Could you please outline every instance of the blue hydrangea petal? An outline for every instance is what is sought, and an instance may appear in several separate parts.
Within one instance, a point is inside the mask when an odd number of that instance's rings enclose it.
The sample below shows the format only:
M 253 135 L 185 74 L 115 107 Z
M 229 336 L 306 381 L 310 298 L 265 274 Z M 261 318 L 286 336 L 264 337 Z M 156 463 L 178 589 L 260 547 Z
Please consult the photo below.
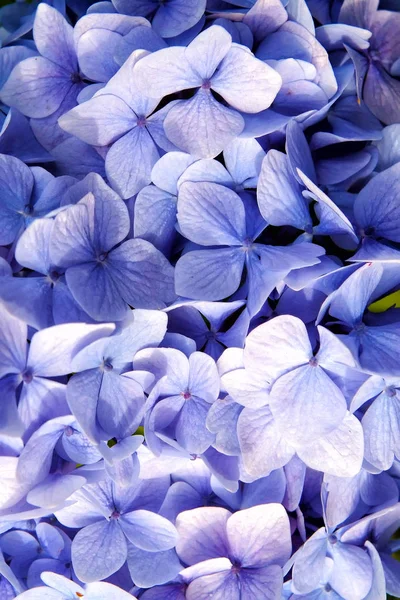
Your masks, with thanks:
M 382 171 L 392 166 L 400 161 L 398 142 L 398 134 L 400 128 L 398 124 L 386 126 L 382 131 L 382 135 L 381 139 L 374 143 L 378 149 L 379 153 L 378 165 L 377 170 Z
M 77 50 L 78 58 L 81 71 L 89 79 L 98 82 L 108 82 L 110 78 L 114 76 L 117 71 L 119 66 L 114 57 L 121 44 L 121 35 L 114 31 L 110 30 L 93 28 L 86 31 L 79 39 Z
M 55 445 L 62 434 L 70 419 L 68 416 L 66 424 L 58 419 L 50 420 L 41 427 L 31 436 L 19 458 L 17 472 L 17 478 L 22 482 L 28 483 L 32 486 L 42 481 L 48 474 L 50 470 L 53 452 Z
M 245 213 L 242 201 L 236 193 L 229 189 L 214 183 L 198 182 L 199 183 L 186 182 L 180 186 L 178 198 L 178 221 L 180 229 L 184 236 L 194 242 L 204 246 L 221 245 L 241 245 L 246 235 L 245 224 Z
M 372 577 L 371 560 L 368 554 L 361 548 L 339 542 L 333 546 L 331 551 L 334 563 L 334 567 L 330 577 L 330 581 L 335 590 L 344 598 L 354 598 L 354 600 L 360 600 L 366 596 L 370 589 L 372 584 Z
M 74 46 L 73 29 L 67 22 L 59 11 L 45 3 L 41 3 L 36 12 L 33 30 L 33 35 L 37 49 L 42 56 L 70 72 L 75 72 L 78 68 L 77 58 Z
M 253 507 L 237 512 L 228 519 L 226 527 L 230 547 L 234 558 L 239 561 L 244 568 L 261 568 L 273 562 L 283 567 L 291 553 L 291 540 L 289 522 L 286 511 L 281 504 L 273 503 Z
M 399 113 L 398 99 L 400 92 L 400 82 L 393 77 L 391 77 L 379 63 L 372 63 L 366 76 L 363 91 L 363 97 L 368 107 L 375 116 L 387 125 L 399 122 Z
M 138 66 L 143 58 L 148 56 L 148 52 L 141 50 L 133 52 L 122 66 L 110 80 L 105 87 L 98 92 L 96 97 L 106 96 L 111 95 L 124 101 L 138 117 L 144 117 L 150 115 L 155 109 L 162 98 L 162 94 L 151 98 L 146 94 L 146 90 L 142 90 L 138 85 L 138 81 L 137 74 Z
M 53 231 L 54 223 L 51 219 L 38 219 L 32 223 L 28 229 L 23 234 L 18 241 L 15 253 L 16 260 L 22 265 L 40 273 L 45 274 L 49 272 L 50 265 L 49 248 L 49 240 Z
M 185 563 L 189 565 L 194 565 L 199 562 L 211 559 L 227 556 L 229 553 L 229 549 L 226 533 L 226 524 L 231 514 L 228 510 L 218 507 L 203 507 L 181 513 L 177 518 L 176 525 L 178 533 L 178 539 L 176 548 L 179 558 Z
M 37 140 L 33 133 L 29 123 L 25 116 L 16 109 L 11 108 L 8 113 L 4 121 L 0 134 L 0 153 L 14 156 L 28 164 L 35 163 L 46 163 L 53 159 Z
M 199 21 L 203 15 L 206 7 L 206 0 L 175 0 L 165 5 L 161 4 L 158 9 L 152 21 L 152 26 L 159 35 L 165 38 L 174 37 L 193 27 Z
M 167 550 L 175 546 L 177 539 L 177 535 L 175 527 L 167 519 L 147 510 L 135 510 L 122 516 L 120 522 L 122 530 L 131 542 L 140 549 L 152 552 L 155 552 Z
M 53 380 L 35 376 L 28 386 L 23 384 L 19 399 L 18 409 L 20 417 L 25 427 L 25 436 L 29 437 L 39 427 L 50 419 L 61 416 L 67 415 L 69 411 L 66 399 L 66 386 Z
M 400 210 L 398 214 L 398 205 L 395 199 L 397 196 L 397 183 L 399 175 L 399 165 L 394 165 L 371 180 L 361 191 L 355 200 L 354 209 L 355 216 L 360 227 L 364 229 L 373 228 L 375 235 L 395 242 L 400 241 L 400 237 L 398 231 L 400 224 Z
M 53 589 L 42 586 L 35 588 L 25 591 L 18 596 L 24 600 L 61 600 L 63 596 L 57 591 Z
M 201 300 L 221 300 L 233 294 L 239 286 L 245 260 L 245 255 L 241 248 L 227 248 L 193 251 L 186 254 L 180 258 L 175 268 L 175 288 L 178 295 Z
M 312 356 L 312 350 L 305 326 L 301 320 L 291 316 L 282 315 L 275 318 L 253 330 L 247 337 L 244 354 L 244 362 L 247 369 L 257 371 L 261 379 L 272 381 L 294 368 L 301 365 L 307 364 Z
M 311 468 L 342 477 L 351 477 L 355 475 L 360 471 L 363 458 L 364 445 L 362 428 L 360 422 L 352 415 L 348 413 L 339 427 L 315 441 L 303 449 L 297 448 L 297 455 Z
M 286 130 L 286 150 L 292 171 L 294 176 L 300 184 L 303 183 L 300 178 L 297 169 L 303 172 L 309 180 L 313 182 L 316 181 L 316 174 L 310 149 L 301 126 L 295 120 L 291 120 L 288 124 Z
M 221 379 L 222 386 L 236 402 L 243 406 L 256 409 L 266 405 L 268 402 L 269 395 L 267 387 L 262 385 L 251 370 L 245 369 L 236 369 L 224 374 Z
M 300 179 L 307 188 L 318 202 L 318 215 L 320 219 L 320 224 L 314 227 L 314 231 L 317 235 L 325 232 L 338 233 L 344 233 L 348 235 L 353 242 L 357 243 L 358 239 L 351 223 L 347 217 L 329 197 L 325 194 L 299 169 L 297 172 Z
M 261 168 L 262 162 L 265 156 L 265 152 L 260 145 L 255 139 L 249 139 L 237 138 L 227 145 L 223 153 L 224 157 L 224 161 L 228 170 L 237 186 L 242 186 L 245 188 L 252 188 L 256 187 Z
M 87 373 L 79 373 L 74 375 L 69 382 L 67 389 L 67 398 L 69 407 L 85 434 L 92 442 L 97 443 L 102 439 L 107 439 L 106 433 L 99 429 L 96 417 L 97 406 L 102 380 L 102 375 L 100 371 L 92 369 Z
M 304 593 L 313 591 L 319 583 L 323 568 L 327 551 L 327 536 L 324 529 L 320 529 L 315 532 L 307 542 L 299 551 L 294 562 L 293 571 L 293 582 L 299 592 Z
M 296 447 L 323 436 L 331 431 L 340 424 L 345 415 L 347 406 L 345 399 L 340 389 L 336 386 L 323 369 L 310 365 L 306 365 L 297 368 L 281 376 L 272 387 L 269 398 L 269 403 L 276 422 L 281 427 L 286 439 Z
M 128 555 L 127 562 L 130 574 L 135 584 L 143 588 L 148 588 L 154 586 L 152 590 L 157 590 L 159 585 L 166 583 L 174 579 L 182 567 L 174 549 L 157 552 L 149 552 L 140 549 L 128 543 Z
M 178 190 L 183 183 L 188 182 L 210 182 L 222 185 L 229 188 L 234 188 L 234 183 L 231 176 L 225 167 L 221 163 L 214 159 L 201 159 L 192 162 L 183 172 L 178 180 Z
M 151 176 L 152 178 L 152 183 L 160 189 L 166 191 L 170 194 L 176 196 L 178 192 L 178 180 L 186 170 L 195 160 L 188 154 L 180 152 L 172 151 L 161 157 L 153 167 Z
M 52 300 L 53 294 L 50 281 L 45 277 L 33 277 L 19 278 L 15 277 L 10 279 L 7 285 L 0 289 L 0 296 L 4 304 L 12 314 L 25 322 L 32 327 L 39 330 L 54 325 L 55 323 L 53 315 L 53 304 Z
M 74 422 L 69 429 L 65 430 L 63 435 L 57 448 L 57 452 L 61 455 L 64 454 L 69 460 L 74 461 L 78 464 L 93 464 L 100 460 L 101 455 L 99 451 L 84 434 L 78 424 Z
M 224 29 L 218 26 L 213 25 L 198 35 L 188 46 L 185 50 L 185 56 L 192 69 L 201 78 L 201 82 L 205 80 L 209 80 L 212 76 L 221 62 L 227 54 L 231 47 L 232 39 L 228 32 Z
M 397 596 L 400 592 L 400 577 L 399 577 L 397 561 L 389 555 L 383 554 L 380 558 L 382 563 L 386 585 L 386 591 L 391 594 L 396 594 Z
M 188 89 L 198 87 L 203 83 L 200 75 L 192 69 L 185 56 L 185 48 L 175 46 L 168 48 L 162 49 L 143 58 L 137 65 L 135 69 L 136 80 L 136 84 L 140 90 L 151 98 L 159 98 L 176 92 L 183 89 Z
M 109 583 L 101 582 L 88 583 L 85 587 L 85 595 L 88 600 L 136 600 L 134 596 L 128 592 L 115 585 Z
M 180 101 L 171 108 L 164 122 L 165 132 L 168 138 L 179 148 L 197 158 L 212 158 L 219 154 L 229 142 L 241 133 L 244 127 L 244 121 L 241 115 L 236 111 L 226 107 L 215 99 L 207 89 L 200 89 L 190 100 Z
M 75 300 L 65 281 L 65 277 L 61 277 L 53 288 L 53 316 L 55 324 L 61 324 L 73 321 L 73 322 L 96 323 L 80 306 Z
M 256 58 L 244 48 L 236 46 L 230 49 L 220 64 L 218 72 L 211 77 L 211 88 L 218 93 L 235 109 L 248 113 L 256 113 L 266 109 L 272 104 L 281 86 L 282 81 L 280 76 L 275 70 Z
M 125 302 L 137 308 L 163 308 L 166 303 L 172 302 L 175 298 L 173 279 L 173 268 L 163 254 L 147 241 L 137 239 L 127 241 L 112 252 L 109 260 L 112 271 L 112 277 L 118 290 Z
M 379 2 L 376 0 L 367 0 L 366 6 L 361 9 L 356 0 L 345 0 L 341 8 L 339 15 L 340 21 L 355 26 L 368 28 L 372 18 L 378 7 Z
M 64 576 L 68 577 L 70 573 L 70 569 L 67 569 L 62 562 L 55 559 L 49 558 L 42 558 L 34 561 L 29 569 L 28 574 L 27 583 L 30 589 L 39 586 L 43 583 L 40 576 L 42 572 L 48 571 L 57 573 Z
M 117 10 L 119 12 L 125 14 L 130 14 L 142 16 L 148 16 L 153 11 L 157 8 L 157 3 L 153 0 L 113 0 L 113 5 Z
M 160 514 L 174 523 L 178 515 L 181 512 L 195 508 L 197 508 L 202 505 L 202 498 L 199 492 L 191 485 L 183 481 L 177 481 L 171 485 L 168 491 L 164 502 L 160 510 Z
M 135 114 L 125 102 L 116 96 L 111 94 L 95 96 L 94 98 L 77 106 L 62 116 L 59 120 L 59 124 L 64 130 L 85 142 L 92 145 L 103 146 L 110 144 L 135 127 L 137 119 Z
M 75 582 L 63 577 L 58 574 L 54 574 L 47 572 L 43 574 L 42 580 L 45 584 L 65 595 L 70 594 L 76 594 L 76 592 L 83 593 L 84 590 Z
M 169 256 L 176 238 L 176 232 L 175 227 L 177 220 L 177 200 L 176 196 L 153 185 L 142 188 L 136 197 L 134 212 L 134 236 L 146 240 L 152 244 L 165 255 Z M 169 156 L 169 153 L 163 156 Z
M 14 157 L 5 155 L 0 155 L 0 168 L 1 180 L 0 187 L 2 199 L 0 205 L 1 222 L 0 233 L 0 244 L 5 245 L 12 243 L 20 231 L 22 231 L 24 224 L 24 218 L 23 214 L 27 206 L 30 206 L 31 196 L 33 189 L 34 181 L 31 170 L 21 161 Z
M 86 483 L 86 478 L 79 475 L 68 475 L 50 474 L 27 494 L 27 499 L 31 504 L 53 510 L 57 510 L 61 506 L 65 505 L 66 501 L 69 497 Z
M 342 366 L 352 367 L 356 365 L 350 351 L 342 341 L 330 331 L 324 327 L 318 325 L 318 331 L 320 342 L 320 346 L 317 355 L 318 363 L 327 371 L 335 373 L 337 370 L 339 373 Z
M 294 178 L 289 169 L 289 162 L 287 156 L 276 150 L 270 150 L 263 161 L 259 180 L 257 188 L 257 199 L 261 214 L 268 223 L 275 226 L 284 225 L 291 225 L 299 229 L 306 230 L 312 226 L 312 223 L 306 202 L 302 195 L 300 186 Z
M 220 383 L 217 368 L 213 359 L 204 353 L 196 352 L 189 357 L 189 376 L 188 387 L 192 395 L 202 399 L 209 403 L 215 402 L 220 390 Z
M 398 444 L 400 428 L 400 408 L 398 396 L 390 397 L 387 393 L 383 392 L 376 398 L 366 412 L 362 419 L 362 423 L 365 439 L 365 456 L 368 461 L 379 469 L 386 470 L 392 466 L 394 457 L 398 455 L 400 451 Z
M 57 174 L 62 175 L 70 175 L 78 178 L 82 178 L 86 176 L 90 173 L 95 173 L 105 177 L 104 160 L 98 152 L 90 146 L 71 136 L 65 140 L 60 142 L 51 149 L 51 154 L 54 158 Z
M 278 565 L 269 565 L 268 567 L 264 567 L 247 569 L 243 569 L 240 575 L 240 586 L 242 598 L 250 597 L 258 595 L 258 597 L 268 599 L 268 597 L 272 598 L 274 594 L 279 594 L 282 588 L 283 576 L 282 571 Z
M 135 126 L 132 130 L 127 133 L 113 144 L 109 150 L 106 157 L 105 165 L 107 176 L 111 184 L 124 199 L 129 198 L 139 192 L 143 187 L 151 182 L 151 172 L 160 155 L 158 150 L 149 131 L 144 127 Z M 131 160 L 134 155 L 135 160 Z
M 119 40 L 119 44 L 116 49 L 113 55 L 114 60 L 120 65 L 122 66 L 129 57 L 135 50 L 142 49 L 150 52 L 154 52 L 167 47 L 167 43 L 153 30 L 155 29 L 143 25 L 136 27 Z
M 24 322 L 14 317 L 2 306 L 0 306 L 0 319 L 2 335 L 0 342 L 0 378 L 11 373 L 21 373 L 25 367 L 26 363 L 27 346 L 26 342 L 27 336 L 27 327 Z
M 143 391 L 140 385 L 131 379 L 118 375 L 112 371 L 104 373 L 96 413 L 98 422 L 103 429 L 108 433 L 110 438 L 115 437 L 119 439 L 124 438 L 134 433 L 142 420 L 144 401 L 145 401 Z
M 279 29 L 287 20 L 289 16 L 279 0 L 257 0 L 256 2 L 252 2 L 253 6 L 250 6 L 250 10 L 246 14 L 243 20 L 246 25 L 248 25 L 257 41 L 264 39 L 269 34 Z
M 281 467 L 288 463 L 295 453 L 293 448 L 285 441 L 280 430 L 277 426 L 268 407 L 263 407 L 255 410 L 246 408 L 241 412 L 238 421 L 238 437 L 241 449 L 244 466 L 246 470 L 252 477 L 257 478 L 263 477 L 269 475 L 273 470 Z
M 26 59 L 16 65 L 7 81 L 3 87 L 0 96 L 3 102 L 18 109 L 27 116 L 37 118 L 47 117 L 56 111 L 74 85 L 70 78 L 69 73 L 59 66 L 47 59 L 39 56 Z M 42 102 L 45 97 L 47 102 Z
M 368 264 L 363 266 L 350 276 L 331 296 L 329 310 L 330 314 L 350 325 L 354 326 L 360 323 L 364 312 L 375 290 L 381 279 L 383 271 L 381 265 L 377 264 Z M 351 289 L 351 297 L 349 294 Z
M 0 83 L 0 90 L 7 80 L 13 69 L 18 63 L 25 59 L 36 55 L 36 52 L 32 49 L 28 47 L 24 46 L 17 45 L 13 46 L 3 47 L 0 52 L 0 63 L 1 67 L 0 70 L 1 74 Z
M 80 580 L 88 583 L 107 578 L 118 570 L 125 563 L 127 556 L 127 543 L 119 523 L 114 520 L 108 521 L 102 520 L 80 530 L 74 538 L 72 546 L 72 561 L 75 573 Z
M 92 260 L 92 269 L 102 264 L 93 261 L 102 253 L 107 253 L 116 244 L 123 240 L 129 231 L 129 221 L 127 208 L 118 197 L 106 187 L 102 198 L 96 194 L 96 200 L 92 193 L 87 194 L 80 203 L 57 215 L 50 243 L 50 255 L 53 263 L 67 268 L 81 263 L 89 265 Z
M 177 420 L 175 432 L 178 443 L 188 451 L 194 454 L 201 454 L 206 451 L 213 442 L 216 436 L 208 430 L 206 426 L 206 420 L 209 409 L 209 404 L 203 400 L 195 397 L 184 403 Z
M 107 493 L 108 489 L 105 484 L 103 489 L 101 489 L 102 497 L 99 493 L 98 503 L 94 503 L 94 498 L 93 494 L 96 495 L 97 485 L 91 485 L 87 490 L 78 490 L 72 497 L 73 502 L 69 503 L 69 505 L 59 510 L 55 511 L 58 520 L 64 525 L 71 528 L 80 529 L 85 527 L 90 524 L 95 524 L 107 514 L 109 510 L 112 512 L 110 500 Z
M 18 386 L 18 382 L 14 376 L 5 376 L 0 381 L 1 400 L 0 409 L 0 430 L 7 435 L 15 437 L 20 437 L 23 432 L 24 428 L 18 413 L 16 401 L 16 390 Z
M 72 324 L 70 323 L 56 326 L 42 330 L 34 335 L 31 342 L 29 352 L 28 366 L 31 367 L 34 373 L 46 377 L 52 377 L 72 373 L 71 362 L 75 354 L 86 345 L 101 337 L 109 335 L 114 329 L 114 325 L 102 325 Z
M 336 23 L 332 24 L 327 24 L 317 28 L 316 32 L 316 36 L 319 42 L 329 51 L 338 50 L 342 49 L 344 43 L 349 44 L 356 50 L 367 50 L 369 47 L 369 41 L 372 34 L 370 30 L 341 23 Z

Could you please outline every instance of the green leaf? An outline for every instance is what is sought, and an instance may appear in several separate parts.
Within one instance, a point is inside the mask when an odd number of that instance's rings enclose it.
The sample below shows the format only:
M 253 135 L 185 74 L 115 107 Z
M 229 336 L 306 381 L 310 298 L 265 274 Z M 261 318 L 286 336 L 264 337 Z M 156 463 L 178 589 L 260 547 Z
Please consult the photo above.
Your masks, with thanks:
M 396 291 L 383 298 L 378 300 L 370 305 L 369 304 L 368 310 L 374 313 L 380 313 L 385 311 L 393 307 L 400 308 L 400 291 Z

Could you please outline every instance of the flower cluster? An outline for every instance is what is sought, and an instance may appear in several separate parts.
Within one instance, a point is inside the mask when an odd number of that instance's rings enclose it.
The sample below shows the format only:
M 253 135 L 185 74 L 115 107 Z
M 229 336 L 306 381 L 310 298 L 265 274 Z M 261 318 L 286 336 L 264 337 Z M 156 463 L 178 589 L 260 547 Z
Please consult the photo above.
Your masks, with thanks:
M 395 534 L 400 522 L 400 5 L 397 0 L 24 0 L 0 8 L 0 509 L 0 600 L 209 600 L 385 600 L 387 594 L 400 597 L 400 541 Z

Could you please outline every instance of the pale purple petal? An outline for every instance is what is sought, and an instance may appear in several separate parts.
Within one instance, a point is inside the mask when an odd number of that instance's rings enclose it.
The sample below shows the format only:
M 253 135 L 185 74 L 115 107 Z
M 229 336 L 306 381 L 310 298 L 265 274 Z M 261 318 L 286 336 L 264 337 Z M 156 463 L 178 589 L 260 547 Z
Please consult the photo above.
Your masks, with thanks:
M 124 563 L 127 557 L 127 544 L 122 530 L 119 525 L 115 520 L 107 521 L 103 519 L 102 520 L 81 529 L 74 538 L 72 546 L 72 561 L 75 573 L 80 580 L 88 583 L 107 578 L 118 570 Z
M 241 133 L 244 127 L 244 120 L 238 112 L 224 106 L 215 99 L 207 89 L 201 89 L 189 100 L 179 101 L 169 112 L 164 122 L 165 132 L 168 138 L 179 148 L 197 158 L 212 158 L 219 154 L 228 143 Z

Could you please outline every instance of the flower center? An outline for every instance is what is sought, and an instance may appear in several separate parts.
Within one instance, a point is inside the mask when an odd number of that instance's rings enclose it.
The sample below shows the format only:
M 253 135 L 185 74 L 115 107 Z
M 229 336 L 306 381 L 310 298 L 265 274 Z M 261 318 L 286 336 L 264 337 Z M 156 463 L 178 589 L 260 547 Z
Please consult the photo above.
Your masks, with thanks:
M 64 433 L 67 437 L 71 437 L 74 433 L 74 431 L 72 427 L 71 426 L 67 426 L 65 429 Z
M 77 84 L 82 82 L 82 78 L 79 72 L 75 72 L 71 74 L 70 78 L 72 82 L 72 83 Z
M 56 283 L 60 277 L 60 274 L 55 270 L 51 270 L 49 273 L 49 278 L 51 279 L 52 283 Z
M 238 574 L 241 570 L 241 564 L 237 562 L 234 562 L 231 568 L 231 572 L 234 574 Z
M 121 516 L 119 511 L 115 510 L 111 513 L 110 518 L 110 520 L 116 520 Z
M 191 394 L 187 389 L 185 392 L 181 392 L 181 394 L 185 400 L 189 400 L 191 398 Z
M 22 379 L 24 383 L 31 383 L 33 379 L 33 373 L 31 369 L 26 369 L 22 374 Z
M 330 534 L 332 535 L 329 535 L 328 539 L 329 543 L 333 545 L 337 543 L 338 541 L 337 536 L 334 534 Z
M 146 126 L 147 121 L 145 116 L 139 116 L 137 120 L 137 126 L 142 128 Z
M 202 89 L 206 90 L 210 90 L 211 88 L 211 81 L 209 80 L 204 80 L 201 86 Z
M 362 239 L 363 239 L 374 236 L 375 234 L 375 227 L 371 226 L 369 226 L 364 229 L 360 229 L 360 235 Z
M 253 239 L 249 237 L 248 237 L 244 239 L 242 243 L 243 244 L 242 247 L 245 252 L 248 252 L 252 247 L 253 243 Z
M 309 365 L 312 367 L 317 367 L 318 365 L 318 359 L 314 356 L 312 357 L 311 357 L 309 361 Z
M 99 255 L 97 260 L 99 261 L 97 262 L 103 263 L 105 262 L 108 254 L 107 252 L 104 252 Z
M 113 366 L 110 359 L 105 359 L 103 362 L 103 370 L 107 372 L 111 371 L 113 370 Z
M 390 397 L 395 397 L 396 395 L 396 388 L 395 390 L 394 386 L 388 386 L 385 390 L 386 395 Z

